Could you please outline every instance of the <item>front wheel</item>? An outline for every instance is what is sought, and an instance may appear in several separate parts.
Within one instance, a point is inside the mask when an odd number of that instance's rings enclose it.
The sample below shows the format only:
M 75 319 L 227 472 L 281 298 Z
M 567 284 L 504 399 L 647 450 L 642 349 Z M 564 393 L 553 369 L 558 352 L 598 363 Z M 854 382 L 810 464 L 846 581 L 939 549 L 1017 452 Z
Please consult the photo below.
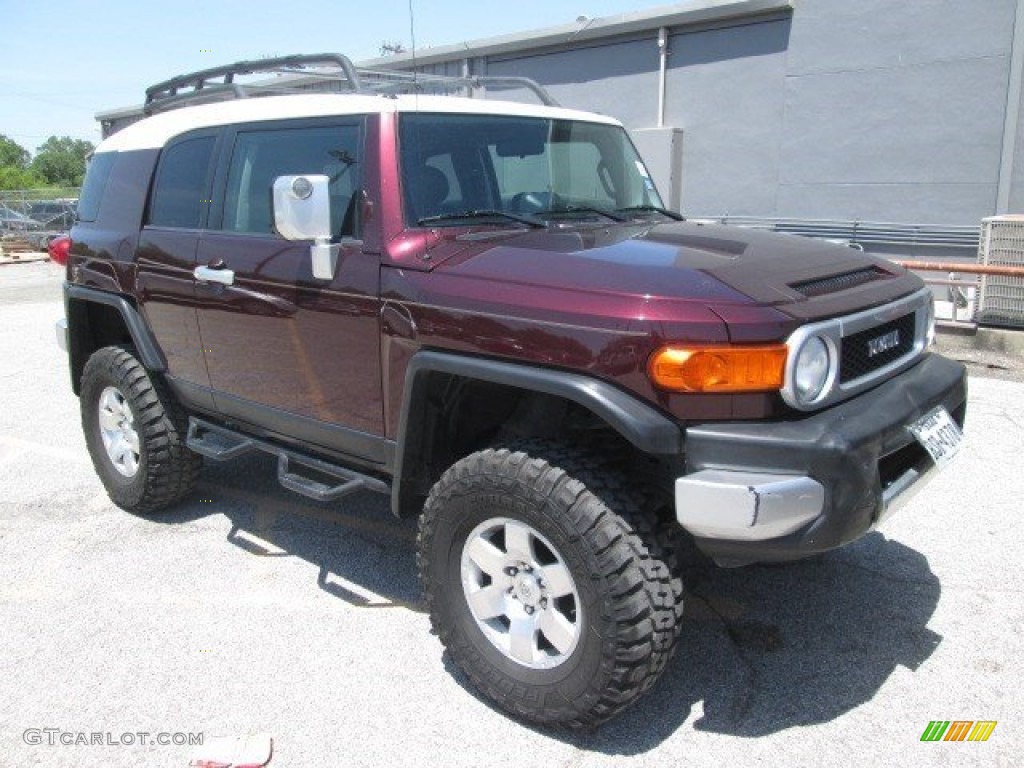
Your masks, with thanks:
M 136 358 L 129 347 L 106 347 L 94 352 L 83 369 L 80 403 L 83 429 L 93 464 L 111 499 L 121 508 L 138 513 L 152 513 L 177 502 L 194 487 L 203 458 L 186 448 L 187 416 L 163 381 L 151 375 Z
M 682 585 L 652 533 L 653 526 L 628 486 L 598 461 L 561 445 L 539 443 L 524 450 L 490 449 L 465 457 L 446 472 L 431 491 L 421 519 L 418 563 L 433 626 L 454 660 L 481 692 L 504 710 L 532 723 L 588 729 L 608 719 L 629 705 L 658 678 L 676 643 L 682 609 Z

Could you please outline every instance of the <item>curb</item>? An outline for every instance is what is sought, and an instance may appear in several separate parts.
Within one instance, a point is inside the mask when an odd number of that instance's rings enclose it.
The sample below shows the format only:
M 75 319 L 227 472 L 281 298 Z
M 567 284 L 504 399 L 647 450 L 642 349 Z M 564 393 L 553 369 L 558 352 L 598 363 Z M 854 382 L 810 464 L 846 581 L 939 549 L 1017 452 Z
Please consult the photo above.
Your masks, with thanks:
M 938 335 L 965 348 L 1006 355 L 1016 356 L 1024 358 L 1024 329 L 1018 330 L 1011 329 L 982 327 L 972 328 L 964 326 L 946 326 L 938 325 L 937 330 Z
M 974 344 L 976 348 L 997 353 L 1024 357 L 1024 330 L 1017 330 L 986 328 L 979 328 L 974 340 Z

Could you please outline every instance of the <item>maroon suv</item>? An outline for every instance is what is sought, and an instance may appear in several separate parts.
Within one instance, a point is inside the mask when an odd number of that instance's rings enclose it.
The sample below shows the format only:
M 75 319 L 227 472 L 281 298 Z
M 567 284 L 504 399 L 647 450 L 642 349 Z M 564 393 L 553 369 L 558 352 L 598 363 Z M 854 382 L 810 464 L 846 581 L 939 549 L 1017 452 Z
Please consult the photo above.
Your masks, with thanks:
M 958 449 L 966 399 L 965 368 L 931 352 L 934 320 L 930 293 L 918 278 L 885 260 L 810 239 L 690 222 L 664 209 L 647 168 L 616 120 L 555 107 L 539 88 L 543 106 L 454 97 L 379 93 L 342 57 L 327 57 L 339 65 L 347 93 L 262 96 L 195 105 L 196 97 L 247 95 L 232 76 L 252 71 L 250 62 L 182 77 L 150 88 L 148 104 L 155 113 L 101 143 L 89 166 L 67 264 L 66 319 L 59 325 L 93 463 L 115 504 L 137 513 L 156 513 L 190 493 L 204 457 L 225 460 L 257 449 L 275 454 L 284 486 L 324 502 L 361 490 L 390 494 L 395 515 L 419 516 L 418 563 L 432 623 L 457 665 L 499 707 L 530 722 L 588 728 L 616 714 L 653 683 L 673 651 L 683 613 L 679 547 L 694 546 L 723 565 L 790 560 L 842 546 L 874 527 Z

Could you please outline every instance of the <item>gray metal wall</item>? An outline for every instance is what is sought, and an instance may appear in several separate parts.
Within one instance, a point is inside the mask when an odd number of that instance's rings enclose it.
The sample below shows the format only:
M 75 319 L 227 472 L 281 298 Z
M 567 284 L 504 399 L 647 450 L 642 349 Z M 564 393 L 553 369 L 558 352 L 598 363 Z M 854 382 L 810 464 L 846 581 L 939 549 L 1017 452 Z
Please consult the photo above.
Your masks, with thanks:
M 995 212 L 1017 0 L 796 0 L 792 14 L 729 23 L 725 26 L 671 29 L 665 124 L 683 129 L 682 210 L 696 214 L 881 221 L 941 225 L 972 225 Z M 474 62 L 474 73 L 526 75 L 539 80 L 565 105 L 611 114 L 633 129 L 657 125 L 658 48 L 655 30 L 633 39 L 599 41 L 552 51 L 530 51 Z M 1010 206 L 1024 211 L 1024 126 L 1019 126 Z
M 1018 96 L 1020 108 L 1017 122 L 1014 161 L 1010 191 L 1009 211 L 1019 213 L 1024 211 L 1024 79 L 1022 77 Z M 1017 40 L 1017 45 L 1024 49 L 1024 39 Z M 1020 29 L 1018 20 L 1018 35 L 1024 34 L 1024 30 Z M 1024 55 L 1024 51 L 1017 55 Z M 1023 5 L 1024 0 L 1020 0 Z

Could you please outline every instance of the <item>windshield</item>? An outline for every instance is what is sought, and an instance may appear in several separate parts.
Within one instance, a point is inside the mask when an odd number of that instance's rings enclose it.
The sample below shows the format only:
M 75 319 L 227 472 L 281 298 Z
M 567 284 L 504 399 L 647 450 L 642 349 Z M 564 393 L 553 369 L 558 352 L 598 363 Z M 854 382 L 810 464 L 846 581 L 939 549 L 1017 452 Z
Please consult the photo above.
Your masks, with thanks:
M 598 218 L 607 224 L 609 212 L 663 206 L 645 165 L 620 126 L 579 121 L 513 116 L 407 113 L 400 117 L 400 148 L 406 221 L 408 225 L 461 226 L 467 224 L 458 214 L 468 214 L 473 223 L 480 223 L 483 213 L 492 212 L 497 222 L 502 212 L 545 220 L 552 218 Z

